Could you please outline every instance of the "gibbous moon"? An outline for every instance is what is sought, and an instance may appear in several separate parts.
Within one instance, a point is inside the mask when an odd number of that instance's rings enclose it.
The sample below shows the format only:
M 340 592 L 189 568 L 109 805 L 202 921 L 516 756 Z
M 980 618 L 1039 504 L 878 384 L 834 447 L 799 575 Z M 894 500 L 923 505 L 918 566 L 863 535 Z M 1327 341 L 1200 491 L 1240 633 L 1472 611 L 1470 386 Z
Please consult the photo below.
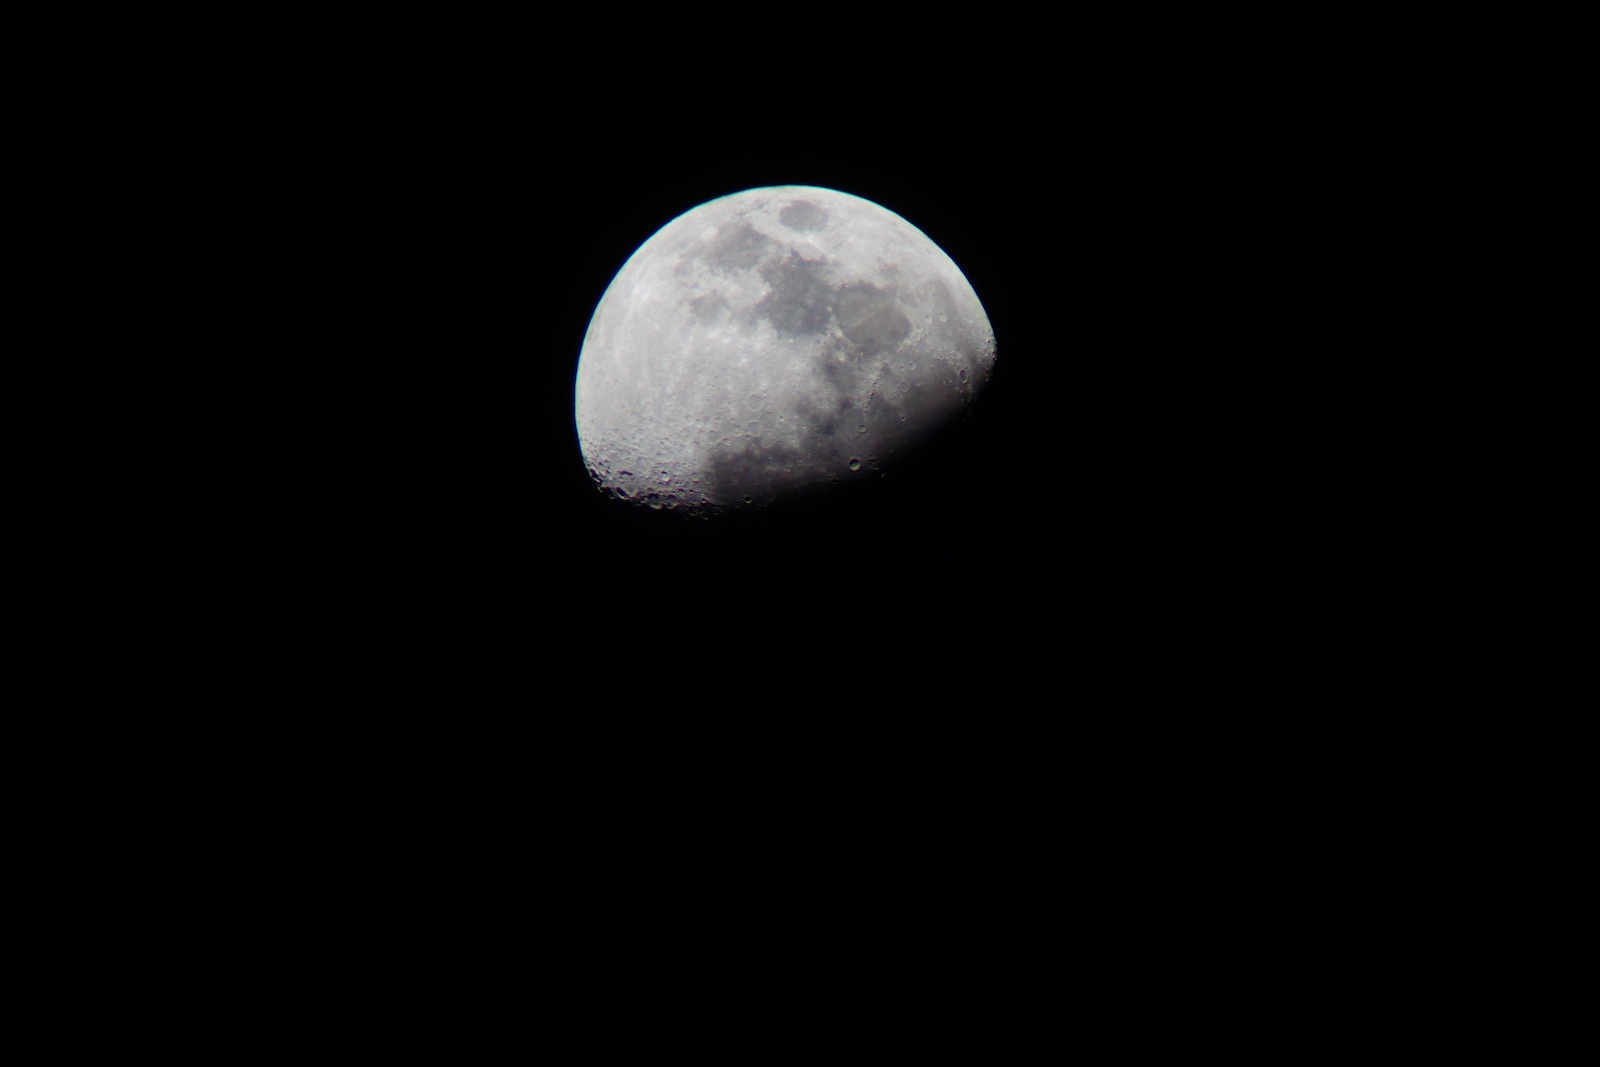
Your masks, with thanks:
M 630 257 L 609 285 L 592 316 L 581 351 L 574 393 L 579 444 L 593 479 L 613 495 L 642 505 L 704 514 L 773 503 L 837 481 L 873 478 L 895 458 L 963 410 L 990 374 L 996 356 L 993 333 L 981 303 L 956 264 L 929 238 L 900 216 L 866 199 L 814 186 L 753 188 L 704 203 L 667 223 Z

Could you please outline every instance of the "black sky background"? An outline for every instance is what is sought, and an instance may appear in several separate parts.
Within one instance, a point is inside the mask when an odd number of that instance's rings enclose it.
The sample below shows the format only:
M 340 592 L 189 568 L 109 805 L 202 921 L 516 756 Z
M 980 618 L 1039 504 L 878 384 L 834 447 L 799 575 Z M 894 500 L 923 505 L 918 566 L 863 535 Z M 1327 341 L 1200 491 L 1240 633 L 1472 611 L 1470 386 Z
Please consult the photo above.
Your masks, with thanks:
M 470 1054 L 495 1062 L 625 1060 L 671 1054 L 725 1063 L 1364 1062 L 1403 1046 L 1384 1034 L 1421 1016 L 1475 1041 L 1508 1036 L 1481 990 L 1432 1016 L 1440 959 L 1473 976 L 1501 932 L 1439 946 L 1455 915 L 1501 892 L 1490 856 L 1513 847 L 1492 790 L 1495 677 L 1441 729 L 1427 679 L 1465 670 L 1478 590 L 1452 583 L 1465 454 L 1438 442 L 1439 361 L 1401 311 L 1438 297 L 1411 269 L 1434 190 L 1404 165 L 1416 146 L 1408 127 L 1351 134 L 1337 93 L 1271 93 L 1198 64 L 1154 78 L 1111 62 L 1026 82 L 1011 125 L 988 124 L 935 89 L 884 104 L 850 89 L 751 98 L 733 115 L 699 89 L 575 100 L 541 80 L 521 94 L 460 58 L 415 83 L 365 75 L 287 108 L 274 92 L 230 96 L 183 138 L 204 165 L 187 173 L 182 272 L 203 362 L 141 377 L 128 446 L 109 460 L 119 535 L 109 548 L 108 677 L 141 708 L 102 741 L 131 782 L 100 815 L 104 889 L 82 888 L 97 993 L 120 1004 L 101 1029 L 118 1062 L 380 1062 Z M 657 228 L 704 200 L 761 184 L 836 187 L 895 210 L 952 255 L 984 303 L 999 342 L 996 371 L 968 419 L 875 485 L 730 521 L 694 524 L 618 504 L 590 486 L 572 423 L 572 381 L 589 316 L 617 268 Z

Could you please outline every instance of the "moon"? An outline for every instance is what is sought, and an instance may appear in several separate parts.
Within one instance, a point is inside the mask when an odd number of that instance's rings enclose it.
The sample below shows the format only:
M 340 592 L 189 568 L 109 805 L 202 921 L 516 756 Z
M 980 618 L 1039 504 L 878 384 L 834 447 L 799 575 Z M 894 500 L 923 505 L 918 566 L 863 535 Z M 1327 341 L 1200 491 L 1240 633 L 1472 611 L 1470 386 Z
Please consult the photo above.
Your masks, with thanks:
M 575 385 L 575 415 L 580 447 L 591 477 L 602 490 L 634 504 L 704 516 L 796 498 L 833 484 L 879 477 L 894 461 L 964 411 L 990 376 L 997 355 L 994 335 L 981 302 L 960 269 L 930 238 L 896 213 L 863 198 L 827 188 L 795 185 L 747 189 L 703 203 L 665 224 L 638 248 L 610 282 L 592 316 L 581 349 Z

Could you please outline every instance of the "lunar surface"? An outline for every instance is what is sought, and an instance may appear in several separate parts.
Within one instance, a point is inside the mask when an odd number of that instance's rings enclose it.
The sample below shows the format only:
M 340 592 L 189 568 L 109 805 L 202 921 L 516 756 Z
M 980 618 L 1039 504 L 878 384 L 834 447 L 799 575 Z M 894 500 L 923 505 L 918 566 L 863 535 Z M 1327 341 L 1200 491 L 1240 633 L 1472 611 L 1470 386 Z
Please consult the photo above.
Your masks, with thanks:
M 601 298 L 585 335 L 576 378 L 575 413 L 580 445 L 592 478 L 614 496 L 642 505 L 705 514 L 768 504 L 837 482 L 873 478 L 964 408 L 988 378 L 995 359 L 995 341 L 984 308 L 959 268 L 934 242 L 899 215 L 859 197 L 815 186 L 753 188 L 702 204 L 664 225 L 627 260 Z

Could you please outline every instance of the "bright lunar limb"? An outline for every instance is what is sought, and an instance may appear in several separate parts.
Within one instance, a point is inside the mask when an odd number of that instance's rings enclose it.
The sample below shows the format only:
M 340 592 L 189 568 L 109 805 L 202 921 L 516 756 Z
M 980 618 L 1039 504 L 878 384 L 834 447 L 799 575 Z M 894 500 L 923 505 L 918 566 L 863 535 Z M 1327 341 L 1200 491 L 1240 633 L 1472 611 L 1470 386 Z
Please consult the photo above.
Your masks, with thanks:
M 593 479 L 617 497 L 648 506 L 710 513 L 778 501 L 831 482 L 868 477 L 960 412 L 987 379 L 995 359 L 994 337 L 984 309 L 959 267 L 931 240 L 900 216 L 863 198 L 815 186 L 753 188 L 701 204 L 663 226 L 628 259 L 606 290 L 588 325 L 576 376 L 575 413 L 580 446 Z

